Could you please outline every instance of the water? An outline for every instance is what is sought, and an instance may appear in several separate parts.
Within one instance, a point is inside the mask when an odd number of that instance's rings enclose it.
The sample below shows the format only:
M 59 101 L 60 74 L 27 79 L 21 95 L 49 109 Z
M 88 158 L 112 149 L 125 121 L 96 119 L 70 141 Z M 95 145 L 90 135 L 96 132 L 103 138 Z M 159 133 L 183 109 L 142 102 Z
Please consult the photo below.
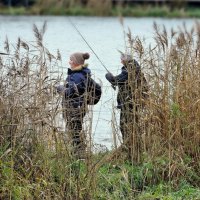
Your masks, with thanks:
M 18 37 L 29 42 L 34 40 L 34 34 L 32 30 L 33 24 L 36 24 L 40 28 L 46 20 L 47 24 L 47 30 L 44 39 L 44 45 L 54 54 L 59 48 L 62 58 L 62 65 L 67 71 L 68 63 L 68 59 L 70 54 L 77 51 L 82 52 L 89 52 L 91 56 L 88 62 L 94 76 L 102 81 L 103 87 L 103 95 L 100 103 L 94 107 L 93 132 L 93 138 L 95 143 L 106 145 L 109 149 L 113 144 L 113 140 L 111 124 L 112 112 L 112 106 L 116 104 L 116 92 L 111 88 L 109 83 L 106 81 L 105 76 L 106 71 L 101 64 L 92 51 L 77 32 L 70 22 L 70 20 L 75 24 L 78 29 L 95 52 L 104 64 L 113 74 L 117 74 L 121 66 L 120 63 L 120 56 L 118 50 L 123 51 L 125 46 L 123 28 L 117 17 L 66 17 L 62 16 L 57 17 L 53 16 L 0 16 L 0 51 L 3 51 L 3 41 L 5 40 L 6 34 L 11 43 L 16 43 Z M 153 21 L 160 25 L 165 25 L 168 31 L 172 28 L 176 29 L 184 23 L 189 28 L 194 25 L 195 19 L 173 19 L 151 18 L 136 18 L 128 17 L 124 19 L 124 27 L 126 31 L 130 28 L 133 36 L 138 36 L 146 39 L 146 44 L 153 43 Z M 119 118 L 119 111 L 115 110 L 117 122 Z M 65 74 L 63 78 L 65 80 Z M 120 137 L 119 129 L 118 131 Z

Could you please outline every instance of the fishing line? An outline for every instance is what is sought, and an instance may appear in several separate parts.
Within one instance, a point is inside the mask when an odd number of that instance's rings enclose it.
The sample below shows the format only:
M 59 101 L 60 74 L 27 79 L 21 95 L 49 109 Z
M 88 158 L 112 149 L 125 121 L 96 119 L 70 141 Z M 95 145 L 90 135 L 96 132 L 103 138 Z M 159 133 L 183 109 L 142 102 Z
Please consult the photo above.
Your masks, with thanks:
M 82 34 L 81 33 L 76 26 L 69 17 L 68 19 L 69 21 L 74 28 L 81 37 L 85 42 L 87 45 L 91 50 L 99 61 L 104 68 L 109 74 L 110 72 L 107 68 L 103 63 L 101 60 L 90 45 L 89 44 Z M 115 86 L 111 84 L 112 87 L 115 91 L 116 89 L 116 87 Z
M 94 54 L 104 68 L 108 73 L 109 71 L 103 63 L 95 52 L 84 37 L 83 36 L 76 26 L 72 21 L 70 18 L 68 18 L 70 23 L 71 23 L 71 24 L 75 29 L 78 33 L 88 46 Z

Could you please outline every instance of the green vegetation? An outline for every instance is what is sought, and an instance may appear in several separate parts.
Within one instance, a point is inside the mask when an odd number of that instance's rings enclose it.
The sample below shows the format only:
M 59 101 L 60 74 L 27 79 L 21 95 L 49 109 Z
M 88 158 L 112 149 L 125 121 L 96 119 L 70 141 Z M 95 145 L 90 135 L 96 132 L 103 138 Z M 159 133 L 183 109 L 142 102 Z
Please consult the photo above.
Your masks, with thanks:
M 133 122 L 134 129 L 131 133 L 134 150 L 132 160 L 128 161 L 125 150 L 121 147 L 106 151 L 99 147 L 97 153 L 92 153 L 93 147 L 91 139 L 91 130 L 89 126 L 85 132 L 88 142 L 87 152 L 85 154 L 85 160 L 78 160 L 73 157 L 70 144 L 66 138 L 67 132 L 62 131 L 58 122 L 62 115 L 61 98 L 55 93 L 54 86 L 61 79 L 60 75 L 61 57 L 59 51 L 53 56 L 43 44 L 43 38 L 46 28 L 46 24 L 39 30 L 34 24 L 35 43 L 26 43 L 19 38 L 16 45 L 9 43 L 8 38 L 4 43 L 4 53 L 0 53 L 0 68 L 2 72 L 0 76 L 0 193 L 0 199 L 44 199 L 115 200 L 121 199 L 130 200 L 134 199 L 145 200 L 175 200 L 189 200 L 200 200 L 200 162 L 199 158 L 200 152 L 200 137 L 199 133 L 200 121 L 200 44 L 200 24 L 196 23 L 192 29 L 187 31 L 185 27 L 172 31 L 169 35 L 164 27 L 160 28 L 154 23 L 155 36 L 155 47 L 145 45 L 138 37 L 134 37 L 128 32 L 127 49 L 129 47 L 142 66 L 150 86 L 150 93 L 145 109 L 138 113 L 140 117 L 139 123 Z
M 200 18 L 200 7 L 194 7 L 188 6 L 179 8 L 179 7 L 170 8 L 170 6 L 166 5 L 159 6 L 157 5 L 147 5 L 117 6 L 113 6 L 109 5 L 108 7 L 104 6 L 101 4 L 97 5 L 87 6 L 76 5 L 72 6 L 66 6 L 50 4 L 50 5 L 37 4 L 28 8 L 22 7 L 0 7 L 0 14 L 21 15 L 63 15 L 86 16 L 121 16 L 144 17 L 165 17 L 172 18 L 193 17 Z
M 26 151 L 10 152 L 2 157 L 0 165 L 1 176 L 0 187 L 1 185 L 0 195 L 1 199 L 41 199 L 41 197 L 45 199 L 89 199 L 93 200 L 97 199 L 104 200 L 119 200 L 124 199 L 129 200 L 133 199 L 144 200 L 154 200 L 158 199 L 165 200 L 182 200 L 187 199 L 196 200 L 200 199 L 200 189 L 187 182 L 182 176 L 175 188 L 173 183 L 162 180 L 152 180 L 159 178 L 155 176 L 154 165 L 152 162 L 136 165 L 126 162 L 122 164 L 116 160 L 111 162 L 110 164 L 104 164 L 99 167 L 98 171 L 93 171 L 94 165 L 89 165 L 88 161 L 76 160 L 67 156 L 65 149 L 61 149 L 54 154 L 41 145 L 36 147 L 37 151 L 34 152 L 34 157 L 26 157 L 28 156 Z M 90 162 L 98 161 L 103 157 L 108 156 L 109 152 L 105 154 L 99 154 L 90 158 Z

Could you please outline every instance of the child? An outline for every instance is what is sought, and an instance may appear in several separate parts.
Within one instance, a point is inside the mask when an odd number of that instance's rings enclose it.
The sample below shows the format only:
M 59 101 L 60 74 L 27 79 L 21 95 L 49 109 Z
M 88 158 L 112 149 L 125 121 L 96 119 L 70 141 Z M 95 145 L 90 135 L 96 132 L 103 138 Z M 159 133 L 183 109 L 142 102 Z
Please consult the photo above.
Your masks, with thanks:
M 69 134 L 71 138 L 71 142 L 74 149 L 74 153 L 80 157 L 80 155 L 84 153 L 86 144 L 83 137 L 81 137 L 82 127 L 83 123 L 83 119 L 86 113 L 87 105 L 84 94 L 87 92 L 87 81 L 89 76 L 90 78 L 91 74 L 91 70 L 87 67 L 87 63 L 86 65 L 84 61 L 90 57 L 89 53 L 82 53 L 76 52 L 78 53 L 73 53 L 70 57 L 69 63 L 70 67 L 68 70 L 68 75 L 66 79 L 66 85 L 64 86 L 59 86 L 57 87 L 57 91 L 58 93 L 62 93 L 64 96 L 63 101 L 64 117 L 66 120 L 66 127 Z

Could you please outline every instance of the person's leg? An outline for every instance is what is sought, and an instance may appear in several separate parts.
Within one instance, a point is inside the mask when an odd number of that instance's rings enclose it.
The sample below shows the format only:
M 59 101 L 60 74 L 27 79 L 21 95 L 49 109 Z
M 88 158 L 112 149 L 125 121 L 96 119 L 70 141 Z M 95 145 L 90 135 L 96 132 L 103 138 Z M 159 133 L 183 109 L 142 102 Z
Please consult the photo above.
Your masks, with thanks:
M 140 158 L 140 140 L 139 117 L 138 109 L 137 107 L 133 110 L 129 110 L 129 112 L 127 114 L 127 126 L 129 130 L 129 139 L 127 144 L 128 148 L 128 152 L 129 158 L 130 160 L 136 162 L 136 163 L 139 162 Z
M 85 137 L 82 136 L 83 132 L 83 119 L 85 115 L 85 109 L 83 108 L 76 108 L 71 112 L 71 116 L 69 128 L 70 132 L 71 142 L 73 149 L 74 154 L 79 155 L 83 155 L 85 152 L 86 145 L 85 141 Z
M 120 117 L 120 128 L 122 136 L 123 141 L 123 145 L 126 150 L 128 158 L 131 160 L 134 158 L 137 153 L 137 146 L 138 135 L 137 137 L 138 131 L 138 127 L 137 129 L 138 123 L 138 117 L 136 113 L 136 112 L 133 111 L 133 109 L 125 109 L 125 108 L 121 110 Z
M 73 147 L 75 147 L 79 146 L 81 142 L 80 133 L 82 130 L 82 122 L 80 118 L 79 119 L 77 118 L 75 119 L 71 119 L 71 126 L 70 124 L 71 133 L 72 143 Z
M 129 139 L 129 131 L 127 126 L 127 122 L 126 111 L 125 109 L 121 109 L 120 116 L 120 129 L 122 136 L 123 145 L 126 146 L 127 146 L 127 143 Z

